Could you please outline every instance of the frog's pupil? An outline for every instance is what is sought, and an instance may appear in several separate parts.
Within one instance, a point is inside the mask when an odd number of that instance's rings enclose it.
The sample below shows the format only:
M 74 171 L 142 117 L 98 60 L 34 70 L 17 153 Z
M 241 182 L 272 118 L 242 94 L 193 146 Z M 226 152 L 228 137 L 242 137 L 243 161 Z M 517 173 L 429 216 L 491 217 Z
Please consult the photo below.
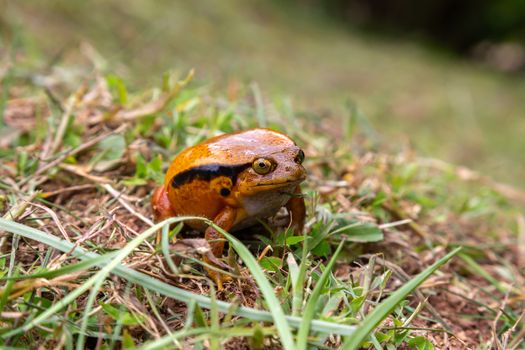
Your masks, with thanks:
M 230 190 L 226 188 L 221 188 L 220 193 L 220 195 L 225 197 L 229 195 L 230 194 Z
M 260 162 L 259 165 L 259 167 L 263 168 L 267 165 L 263 162 Z

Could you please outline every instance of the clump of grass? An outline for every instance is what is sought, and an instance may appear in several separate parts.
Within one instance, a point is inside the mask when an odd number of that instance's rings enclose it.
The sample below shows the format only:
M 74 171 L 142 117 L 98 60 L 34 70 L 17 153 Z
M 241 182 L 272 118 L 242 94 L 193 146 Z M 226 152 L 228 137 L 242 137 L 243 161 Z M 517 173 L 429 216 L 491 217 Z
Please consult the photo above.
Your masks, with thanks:
M 420 158 L 408 151 L 398 154 L 383 153 L 380 140 L 360 113 L 344 120 L 344 139 L 320 132 L 317 116 L 297 117 L 290 109 L 285 113 L 265 98 L 262 90 L 253 87 L 231 99 L 210 95 L 204 88 L 190 84 L 191 74 L 182 79 L 166 74 L 161 87 L 132 93 L 118 75 L 98 75 L 73 92 L 56 86 L 43 88 L 14 79 L 5 102 L 5 124 L 12 136 L 3 144 L 0 182 L 2 287 L 0 300 L 2 345 L 19 347 L 31 344 L 61 348 L 176 348 L 187 345 L 203 347 L 301 348 L 311 347 L 355 349 L 359 347 L 389 348 L 406 347 L 421 349 L 472 346 L 482 343 L 518 348 L 523 345 L 523 242 L 523 226 L 516 225 L 517 210 L 505 199 L 508 192 L 484 179 L 465 176 L 465 170 L 438 161 Z M 243 242 L 223 232 L 238 257 L 234 279 L 218 292 L 202 271 L 202 255 L 207 246 L 202 238 L 182 238 L 169 245 L 168 225 L 183 218 L 153 225 L 148 201 L 154 187 L 161 182 L 169 160 L 180 150 L 215 134 L 262 125 L 288 132 L 305 150 L 310 175 L 306 185 L 308 220 L 305 236 L 291 236 L 285 229 L 253 230 Z M 166 228 L 160 245 L 150 236 L 164 224 Z M 164 263 L 167 255 L 178 256 L 179 264 Z M 445 265 L 462 246 L 460 257 Z

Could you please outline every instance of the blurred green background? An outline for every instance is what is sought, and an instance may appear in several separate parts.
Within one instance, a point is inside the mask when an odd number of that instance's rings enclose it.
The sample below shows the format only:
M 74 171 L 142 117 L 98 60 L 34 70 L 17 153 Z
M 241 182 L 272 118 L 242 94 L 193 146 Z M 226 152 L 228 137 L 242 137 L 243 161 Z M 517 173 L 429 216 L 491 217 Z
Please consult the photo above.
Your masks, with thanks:
M 336 133 L 356 105 L 385 141 L 396 150 L 412 144 L 423 156 L 437 157 L 472 168 L 525 189 L 525 103 L 524 2 L 515 0 L 487 1 L 432 1 L 421 3 L 408 0 L 339 1 L 335 0 L 241 1 L 96 0 L 92 1 L 6 1 L 0 2 L 2 40 L 0 49 L 4 64 L 14 53 L 23 57 L 23 63 L 14 70 L 19 76 L 35 71 L 44 74 L 59 60 L 61 65 L 85 67 L 86 56 L 101 69 L 118 73 L 136 90 L 159 83 L 163 72 L 172 69 L 183 72 L 195 67 L 197 84 L 224 94 L 234 86 L 254 87 L 254 81 L 267 100 L 279 104 L 287 103 L 296 113 L 316 113 L 329 131 Z

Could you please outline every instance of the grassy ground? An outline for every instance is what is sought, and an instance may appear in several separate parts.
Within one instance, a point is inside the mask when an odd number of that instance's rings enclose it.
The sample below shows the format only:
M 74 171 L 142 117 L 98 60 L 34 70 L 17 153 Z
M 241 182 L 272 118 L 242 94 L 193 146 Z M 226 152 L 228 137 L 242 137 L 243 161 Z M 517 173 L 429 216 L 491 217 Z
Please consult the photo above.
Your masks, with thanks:
M 1 148 L 0 186 L 2 282 L 0 302 L 1 346 L 79 349 L 151 348 L 304 348 L 306 343 L 318 348 L 430 349 L 435 348 L 525 348 L 524 295 L 525 220 L 505 197 L 510 191 L 471 171 L 418 155 L 406 148 L 402 153 L 388 153 L 357 113 L 347 119 L 339 138 L 324 133 L 317 114 L 298 116 L 284 106 L 261 101 L 244 85 L 223 93 L 211 93 L 198 84 L 187 86 L 169 75 L 158 88 L 130 93 L 120 78 L 95 71 L 77 81 L 76 90 L 67 88 L 74 83 L 57 72 L 40 77 L 55 83 L 46 89 L 36 82 L 3 73 L 3 82 L 9 89 L 4 100 L 5 116 Z M 233 281 L 217 292 L 202 271 L 201 260 L 207 244 L 201 239 L 179 239 L 176 244 L 155 244 L 149 201 L 153 188 L 161 182 L 169 160 L 180 150 L 212 135 L 264 124 L 288 133 L 305 149 L 309 178 L 306 184 L 308 219 L 305 238 L 287 236 L 278 229 L 272 232 L 249 230 L 243 242 L 227 237 L 238 258 Z M 183 262 L 175 267 L 164 262 L 167 255 L 181 256 Z M 283 315 L 294 317 L 288 324 Z
M 525 81 L 519 76 L 508 76 L 491 71 L 470 61 L 463 61 L 397 38 L 380 38 L 370 35 L 352 33 L 320 18 L 283 5 L 260 2 L 229 1 L 220 3 L 208 1 L 193 2 L 100 0 L 92 2 L 40 1 L 9 2 L 5 17 L 20 45 L 33 57 L 51 57 L 49 65 L 65 60 L 75 65 L 86 58 L 78 53 L 79 42 L 83 42 L 82 50 L 102 69 L 117 72 L 134 86 L 157 84 L 161 73 L 174 68 L 183 72 L 196 67 L 197 81 L 219 91 L 253 81 L 277 104 L 287 104 L 298 112 L 313 113 L 323 117 L 324 124 L 333 124 L 334 130 L 350 112 L 349 100 L 378 127 L 391 147 L 398 150 L 410 143 L 422 154 L 465 165 L 522 188 L 525 169 L 523 160 L 525 123 Z M 97 55 L 87 44 L 91 45 L 103 55 Z
M 320 28 L 308 14 L 290 15 L 289 8 L 231 2 L 204 3 L 142 2 L 96 1 L 91 3 L 58 1 L 45 3 L 29 1 L 2 8 L 3 32 L 0 109 L 3 116 L 0 127 L 0 278 L 0 347 L 73 349 L 156 348 L 303 348 L 306 343 L 318 348 L 430 349 L 436 348 L 525 349 L 525 218 L 514 205 L 525 202 L 523 192 L 500 183 L 500 178 L 517 181 L 522 177 L 524 83 L 516 78 L 502 76 L 427 51 L 411 44 L 360 36 L 326 25 Z M 207 243 L 198 237 L 155 243 L 149 198 L 175 153 L 212 135 L 257 126 L 269 126 L 289 134 L 306 151 L 308 220 L 305 237 L 288 237 L 281 228 L 248 230 L 240 242 L 228 236 L 232 249 L 225 260 L 237 263 L 234 278 L 222 291 L 216 291 L 201 267 Z M 189 65 L 196 67 L 198 79 L 186 86 L 182 80 Z M 474 166 L 479 172 L 437 160 L 436 155 Z M 169 264 L 171 254 L 183 259 L 179 265 Z M 160 74 L 175 66 L 181 73 Z M 500 176 L 496 182 L 486 172 Z M 349 96 L 357 103 L 344 104 Z

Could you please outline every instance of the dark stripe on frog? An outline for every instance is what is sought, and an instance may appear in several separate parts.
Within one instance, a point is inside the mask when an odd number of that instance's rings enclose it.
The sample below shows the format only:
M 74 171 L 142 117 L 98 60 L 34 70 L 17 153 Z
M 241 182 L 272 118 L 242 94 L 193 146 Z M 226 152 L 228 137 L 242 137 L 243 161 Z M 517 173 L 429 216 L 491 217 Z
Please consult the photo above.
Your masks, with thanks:
M 194 167 L 179 173 L 172 178 L 171 183 L 172 187 L 177 188 L 196 179 L 206 181 L 210 181 L 215 178 L 221 176 L 229 177 L 232 181 L 233 184 L 235 184 L 238 174 L 251 166 L 250 162 L 245 164 L 232 165 L 210 164 Z

